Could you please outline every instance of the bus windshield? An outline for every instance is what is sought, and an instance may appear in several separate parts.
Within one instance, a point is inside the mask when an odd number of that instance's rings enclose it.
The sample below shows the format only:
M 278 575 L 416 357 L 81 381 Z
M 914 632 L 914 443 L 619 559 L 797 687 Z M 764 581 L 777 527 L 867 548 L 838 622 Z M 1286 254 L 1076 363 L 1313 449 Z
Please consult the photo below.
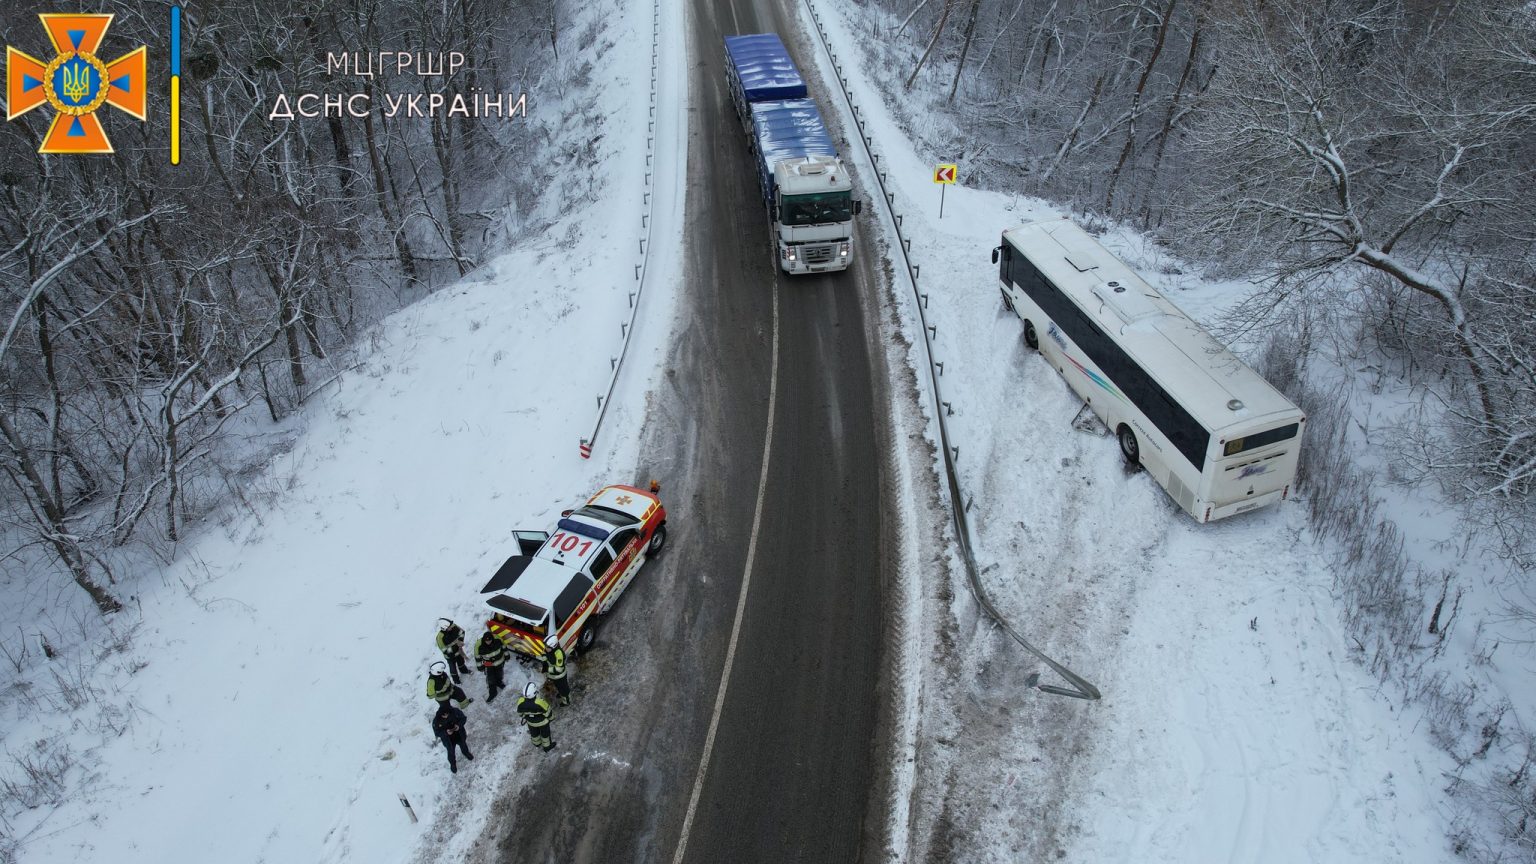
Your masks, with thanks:
M 783 196 L 780 221 L 785 225 L 807 225 L 832 222 L 845 222 L 852 218 L 852 197 L 849 191 Z

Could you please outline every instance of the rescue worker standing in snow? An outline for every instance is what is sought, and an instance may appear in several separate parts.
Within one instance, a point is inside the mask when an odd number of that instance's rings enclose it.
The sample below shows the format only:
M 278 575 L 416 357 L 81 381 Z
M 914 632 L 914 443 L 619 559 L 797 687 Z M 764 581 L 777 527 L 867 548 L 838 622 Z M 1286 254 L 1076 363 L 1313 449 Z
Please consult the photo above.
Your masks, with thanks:
M 545 643 L 545 650 L 542 657 L 546 678 L 555 685 L 558 692 L 560 706 L 565 707 L 571 704 L 570 693 L 571 689 L 567 674 L 566 656 L 556 635 L 551 634 Z
M 449 618 L 438 619 L 443 622 L 436 637 L 436 643 L 444 658 L 455 685 L 461 682 L 460 674 L 469 672 L 465 651 L 465 632 Z
M 505 689 L 504 678 L 504 666 L 507 656 L 508 650 L 503 642 L 488 630 L 475 646 L 475 656 L 485 675 L 487 686 L 487 702 L 493 701 L 500 690 Z
M 432 726 L 435 735 L 447 749 L 447 756 L 451 772 L 457 773 L 456 749 L 462 749 L 464 757 L 472 762 L 474 758 L 467 746 L 466 715 L 460 710 L 452 707 L 445 702 L 440 705 L 434 718 Z
M 426 690 L 428 697 L 436 701 L 440 707 L 447 706 L 450 699 L 458 702 L 461 708 L 471 704 L 474 700 L 466 694 L 458 684 L 449 680 L 447 672 L 442 669 L 434 669 L 429 675 L 426 685 Z
M 528 726 L 530 735 L 534 744 L 546 752 L 554 748 L 555 744 L 551 737 L 552 707 L 539 694 L 540 686 L 535 682 L 529 682 L 524 688 L 522 698 L 518 701 L 516 709 L 522 724 Z

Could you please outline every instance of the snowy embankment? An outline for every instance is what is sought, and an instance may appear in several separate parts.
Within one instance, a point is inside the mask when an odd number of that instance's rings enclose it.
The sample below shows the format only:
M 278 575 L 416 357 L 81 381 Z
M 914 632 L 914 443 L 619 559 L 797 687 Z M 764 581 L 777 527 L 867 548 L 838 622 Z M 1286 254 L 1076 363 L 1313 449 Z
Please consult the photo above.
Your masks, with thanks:
M 823 2 L 817 5 L 890 183 L 929 306 L 950 420 L 985 584 L 1016 628 L 1104 691 L 1102 703 L 1074 703 L 1025 689 L 1035 663 L 978 615 L 960 576 L 950 588 L 926 587 L 928 621 L 955 623 L 954 645 L 931 658 L 912 780 L 909 860 L 1230 861 L 1441 861 L 1448 853 L 1440 790 L 1451 761 L 1417 728 L 1418 712 L 1403 712 L 1358 662 L 1339 615 L 1327 553 L 1312 544 L 1303 504 L 1295 501 L 1226 522 L 1201 527 L 1178 511 L 1147 475 L 1125 471 L 1113 439 L 1073 429 L 1079 405 L 1056 371 L 1022 345 L 1020 322 L 1001 306 L 990 253 L 1003 229 L 1024 221 L 1061 215 L 1044 202 L 961 187 L 949 188 L 942 220 L 932 167 L 955 154 L 918 153 L 908 141 L 915 98 L 896 99 L 882 82 L 895 80 L 882 58 L 870 54 L 871 11 Z M 1204 284 L 1133 235 L 1113 231 L 1102 240 L 1199 320 L 1210 320 L 1250 290 L 1240 284 Z M 842 116 L 868 192 L 871 168 L 853 136 L 853 118 L 837 98 L 828 100 Z M 816 56 L 826 82 L 834 80 L 826 57 Z M 907 287 L 898 281 L 897 298 L 910 304 Z
M 66 778 L 75 789 L 61 806 L 5 814 L 22 862 L 399 861 L 414 853 L 454 784 L 484 787 L 511 771 L 527 739 L 509 719 L 511 699 L 469 707 L 470 744 L 480 758 L 452 778 L 430 730 L 424 679 L 439 615 L 454 618 L 479 637 L 479 587 L 512 550 L 510 529 L 540 526 L 606 481 L 630 482 L 649 383 L 669 334 L 682 198 L 668 192 L 656 200 L 657 237 L 635 339 L 591 462 L 578 458 L 627 319 L 645 186 L 652 6 L 609 1 L 575 8 L 565 27 L 585 49 L 561 54 L 549 93 L 529 93 L 530 112 L 560 112 L 560 139 L 598 141 L 596 169 L 578 166 L 548 195 L 538 219 L 552 224 L 460 282 L 387 319 L 358 349 L 357 367 L 303 412 L 301 436 L 252 481 L 246 499 L 207 519 L 162 573 L 138 576 L 140 626 L 130 646 L 97 669 L 104 702 L 127 718 L 119 737 L 102 737 L 87 718 L 20 710 L 5 719 L 5 748 L 23 754 L 34 741 L 70 737 L 79 762 Z M 406 794 L 423 823 L 411 824 L 398 795 Z M 656 169 L 659 187 L 675 168 L 665 155 Z M 485 695 L 478 677 L 466 683 L 471 695 Z

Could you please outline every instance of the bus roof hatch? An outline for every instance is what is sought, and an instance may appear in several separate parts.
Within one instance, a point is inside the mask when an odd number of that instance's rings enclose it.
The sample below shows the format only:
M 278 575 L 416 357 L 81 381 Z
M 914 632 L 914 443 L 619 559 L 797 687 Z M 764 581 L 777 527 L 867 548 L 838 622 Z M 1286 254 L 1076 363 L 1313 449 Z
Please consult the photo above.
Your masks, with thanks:
M 1135 288 L 1116 281 L 1096 284 L 1092 290 L 1096 297 L 1107 306 L 1126 324 L 1158 316 L 1164 314 L 1164 310 L 1159 307 L 1153 297 Z

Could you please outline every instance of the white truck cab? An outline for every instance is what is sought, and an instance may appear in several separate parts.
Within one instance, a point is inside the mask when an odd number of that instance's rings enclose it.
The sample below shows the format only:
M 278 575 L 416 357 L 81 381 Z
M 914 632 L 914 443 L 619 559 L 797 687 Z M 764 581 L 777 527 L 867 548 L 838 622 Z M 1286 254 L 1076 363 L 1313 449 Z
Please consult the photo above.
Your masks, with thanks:
M 775 166 L 774 176 L 776 187 L 772 221 L 781 269 L 791 273 L 830 272 L 846 269 L 850 262 L 852 240 L 853 216 L 862 211 L 862 203 L 854 199 L 852 182 L 841 160 L 834 156 L 810 156 L 781 162 Z

